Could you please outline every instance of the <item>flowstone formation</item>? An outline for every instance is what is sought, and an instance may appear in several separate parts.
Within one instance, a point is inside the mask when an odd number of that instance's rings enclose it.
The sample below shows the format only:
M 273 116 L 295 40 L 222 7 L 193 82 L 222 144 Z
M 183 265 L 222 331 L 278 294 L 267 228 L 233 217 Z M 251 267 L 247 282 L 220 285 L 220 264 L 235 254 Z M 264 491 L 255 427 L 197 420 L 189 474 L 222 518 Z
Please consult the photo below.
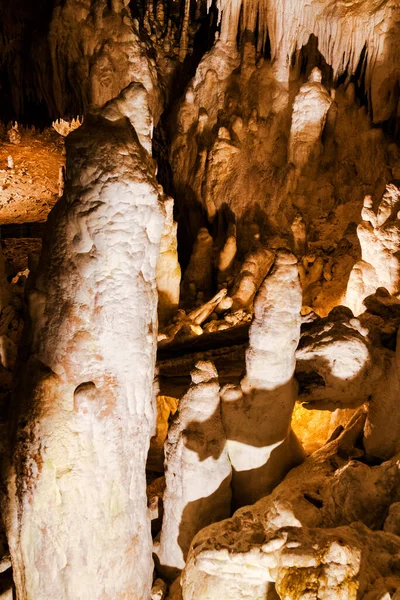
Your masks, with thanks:
M 300 88 L 299 92 L 294 101 L 289 142 L 288 157 L 288 161 L 294 164 L 299 172 L 307 163 L 313 153 L 316 157 L 321 153 L 320 142 L 328 111 L 331 105 L 331 99 L 327 91 L 322 84 L 322 73 L 316 66 L 311 73 L 308 82 Z
M 62 0 L 0 2 L 0 491 L 0 600 L 398 600 L 400 589 L 400 146 L 400 6 L 398 0 L 214 0 Z
M 215 597 L 237 600 L 251 596 L 269 598 L 274 584 L 279 598 L 300 598 L 307 589 L 312 598 L 328 599 L 333 597 L 350 599 L 379 597 L 378 593 L 388 593 L 399 584 L 395 557 L 399 550 L 399 538 L 388 532 L 374 532 L 373 528 L 383 528 L 389 507 L 397 498 L 399 483 L 398 455 L 379 466 L 370 467 L 362 462 L 363 452 L 357 445 L 365 417 L 360 412 L 342 433 L 289 475 L 271 494 L 251 507 L 246 507 L 235 513 L 232 519 L 210 526 L 195 538 L 182 579 L 183 598 L 192 600 Z

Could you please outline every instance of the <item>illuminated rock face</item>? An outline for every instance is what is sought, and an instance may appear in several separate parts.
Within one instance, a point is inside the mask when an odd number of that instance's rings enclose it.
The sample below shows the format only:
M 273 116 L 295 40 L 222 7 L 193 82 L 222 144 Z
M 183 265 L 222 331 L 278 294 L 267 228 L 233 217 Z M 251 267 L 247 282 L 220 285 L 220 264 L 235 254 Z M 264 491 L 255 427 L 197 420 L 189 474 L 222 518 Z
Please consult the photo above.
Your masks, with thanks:
M 244 10 L 241 21 L 242 30 L 258 31 L 259 48 L 264 46 L 268 34 L 276 79 L 287 85 L 289 84 L 290 61 L 294 53 L 306 44 L 312 34 L 318 38 L 319 50 L 333 70 L 335 77 L 346 71 L 355 74 L 364 50 L 368 50 L 365 59 L 365 80 L 373 109 L 374 119 L 377 123 L 386 120 L 397 108 L 398 97 L 396 91 L 396 81 L 400 59 L 396 47 L 398 40 L 398 28 L 400 20 L 400 12 L 398 4 L 390 0 L 379 2 L 372 0 L 361 1 L 353 0 L 346 2 L 340 1 L 333 4 L 327 0 L 311 0 L 305 4 L 302 0 L 271 0 L 267 6 L 260 0 L 217 0 L 217 6 L 222 12 L 221 39 L 232 42 L 236 37 L 239 23 L 240 11 Z
M 174 314 L 178 308 L 180 295 L 181 269 L 178 261 L 177 242 L 177 224 L 173 218 L 173 209 L 174 203 L 173 199 L 167 196 L 163 196 L 165 212 L 165 225 L 160 248 L 160 254 L 157 265 L 158 312 L 160 324 L 169 320 Z
M 68 98 L 65 93 L 64 89 L 72 89 L 82 110 L 86 111 L 89 105 L 102 106 L 108 101 L 117 97 L 120 92 L 133 81 L 141 82 L 148 94 L 148 103 L 156 120 L 161 111 L 160 94 L 155 66 L 146 53 L 147 47 L 140 37 L 131 17 L 127 0 L 83 0 L 69 0 L 63 4 L 57 3 L 53 11 L 48 39 L 52 61 L 53 87 L 54 100 L 58 111 L 64 115 Z
M 356 318 L 347 307 L 335 307 L 327 317 L 318 320 L 303 333 L 296 354 L 296 373 L 298 380 L 308 382 L 300 394 L 300 400 L 307 403 L 307 406 L 333 410 L 338 407 L 354 408 L 360 406 L 369 399 L 375 386 L 380 386 L 384 368 L 384 352 L 371 342 L 371 331 Z
M 387 533 L 370 531 L 383 525 L 400 483 L 400 473 L 397 456 L 377 467 L 370 467 L 362 462 L 363 451 L 359 449 L 357 441 L 362 433 L 365 417 L 358 413 L 338 438 L 316 452 L 302 465 L 293 470 L 274 492 L 251 507 L 238 510 L 231 519 L 210 526 L 198 534 L 193 542 L 182 578 L 183 600 L 201 600 L 211 598 L 242 600 L 249 597 L 269 598 L 274 582 L 280 598 L 289 599 L 298 598 L 307 590 L 312 590 L 313 597 L 327 600 L 332 597 L 353 600 L 365 594 L 390 589 L 389 577 L 394 577 L 398 586 L 394 564 L 389 557 L 400 548 L 400 539 Z M 388 519 L 387 531 L 393 527 L 395 508 Z M 382 562 L 376 561 L 377 554 L 385 558 Z
M 19 600 L 127 600 L 143 600 L 149 597 L 152 579 L 151 536 L 146 500 L 145 463 L 154 421 L 152 402 L 157 326 L 156 269 L 164 217 L 151 160 L 126 116 L 142 98 L 134 84 L 123 94 L 126 104 L 119 99 L 97 114 L 87 116 L 82 127 L 68 137 L 66 192 L 50 215 L 41 260 L 28 298 L 30 318 L 12 426 L 12 455 L 8 473 L 8 499 L 5 507 L 6 527 L 12 558 L 14 576 Z
M 254 298 L 260 286 L 272 267 L 274 260 L 274 253 L 264 247 L 259 246 L 248 253 L 234 282 L 232 293 L 233 309 L 245 308 L 252 310 Z
M 37 100 L 48 106 L 54 129 L 67 140 L 67 181 L 60 161 L 59 203 L 50 217 L 40 267 L 28 282 L 29 317 L 17 372 L 18 384 L 12 411 L 10 464 L 5 466 L 7 496 L 2 506 L 19 600 L 167 600 L 311 600 L 395 600 L 399 582 L 400 530 L 400 333 L 400 191 L 400 151 L 398 147 L 400 53 L 398 47 L 400 8 L 397 0 L 217 0 L 207 17 L 204 3 L 187 0 L 37 0 L 49 10 L 32 58 Z M 27 146 L 34 152 L 36 139 L 15 123 L 3 131 L 0 123 L 0 224 L 13 213 L 13 198 L 30 186 L 26 167 L 21 165 Z M 7 265 L 0 260 L 0 434 L 3 427 L 3 380 L 9 384 L 17 349 L 22 302 L 16 302 L 6 281 Z M 154 427 L 153 405 L 157 310 L 160 321 L 158 363 L 158 428 Z M 8 91 L 2 80 L 18 51 L 5 52 L 0 43 L 1 104 Z M 5 11 L 0 2 L 0 40 L 22 39 L 3 24 Z M 47 147 L 48 158 L 57 146 L 61 158 L 64 142 L 59 139 Z M 10 90 L 31 96 L 30 79 L 23 90 L 10 83 Z M 2 595 L 2 566 L 10 562 L 0 554 L 0 599 Z M 178 257 L 186 267 L 182 281 Z M 166 196 L 160 182 L 177 197 Z
M 200 361 L 191 373 L 192 385 L 179 404 L 179 411 L 170 429 L 165 447 L 166 489 L 164 497 L 164 514 L 160 541 L 155 550 L 160 564 L 160 570 L 168 577 L 173 577 L 184 567 L 188 551 L 193 538 L 198 531 L 209 524 L 227 517 L 231 509 L 231 467 L 226 447 L 226 439 L 221 419 L 218 374 L 212 362 Z

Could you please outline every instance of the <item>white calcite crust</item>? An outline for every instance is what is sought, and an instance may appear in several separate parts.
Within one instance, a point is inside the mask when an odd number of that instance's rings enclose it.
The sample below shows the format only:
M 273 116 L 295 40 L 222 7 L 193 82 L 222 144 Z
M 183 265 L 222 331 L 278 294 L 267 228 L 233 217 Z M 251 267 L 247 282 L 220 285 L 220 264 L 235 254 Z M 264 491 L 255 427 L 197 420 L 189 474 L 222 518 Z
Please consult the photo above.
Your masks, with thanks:
M 358 460 L 364 453 L 356 447 L 366 417 L 360 412 L 340 436 L 315 453 L 302 465 L 293 470 L 271 494 L 250 507 L 245 507 L 236 512 L 231 519 L 210 526 L 198 534 L 193 542 L 181 581 L 184 600 L 203 600 L 207 599 L 240 600 L 258 597 L 267 598 L 274 583 L 280 598 L 291 600 L 302 598 L 308 589 L 309 598 L 327 600 L 334 597 L 346 600 L 360 598 L 378 588 L 390 590 L 389 578 L 398 585 L 396 561 L 391 558 L 400 551 L 400 539 L 394 534 L 373 530 L 382 526 L 389 507 L 397 496 L 400 479 L 399 456 L 379 466 L 370 467 Z

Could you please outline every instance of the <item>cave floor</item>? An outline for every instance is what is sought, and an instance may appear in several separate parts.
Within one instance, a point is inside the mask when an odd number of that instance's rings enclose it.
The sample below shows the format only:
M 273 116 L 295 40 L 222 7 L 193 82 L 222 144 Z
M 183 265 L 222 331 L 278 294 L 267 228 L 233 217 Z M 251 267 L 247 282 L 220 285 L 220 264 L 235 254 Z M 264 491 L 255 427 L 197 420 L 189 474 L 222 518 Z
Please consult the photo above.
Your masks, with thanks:
M 64 142 L 62 137 L 50 129 L 41 133 L 22 130 L 20 143 L 16 144 L 10 143 L 6 137 L 1 141 L 0 148 L 0 225 L 13 223 L 42 222 L 46 221 L 48 214 L 58 199 L 58 182 L 60 169 L 65 163 L 63 151 Z M 8 168 L 8 156 L 11 156 L 14 162 L 14 168 Z

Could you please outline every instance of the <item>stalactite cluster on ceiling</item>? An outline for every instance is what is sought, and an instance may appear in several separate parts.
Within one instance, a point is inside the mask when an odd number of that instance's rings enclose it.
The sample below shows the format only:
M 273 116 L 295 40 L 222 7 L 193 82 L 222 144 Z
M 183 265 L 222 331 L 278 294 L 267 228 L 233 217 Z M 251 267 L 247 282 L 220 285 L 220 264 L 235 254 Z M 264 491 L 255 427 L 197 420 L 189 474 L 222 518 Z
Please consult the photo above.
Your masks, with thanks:
M 99 29 L 111 13 L 122 14 L 129 9 L 141 40 L 151 46 L 156 59 L 160 59 L 160 49 L 168 44 L 168 48 L 176 46 L 179 59 L 183 61 L 193 41 L 189 36 L 190 29 L 206 11 L 205 3 L 186 0 L 144 1 L 136 3 L 95 0 L 77 3 L 72 0 L 41 0 L 38 4 L 20 0 L 0 7 L 0 69 L 3 103 L 6 96 L 16 116 L 33 117 L 35 106 L 46 105 L 50 118 L 85 112 L 90 97 L 84 90 L 91 64 L 78 64 L 78 51 L 81 44 L 93 45 L 92 56 L 99 50 L 98 46 L 106 41 L 93 31 Z M 238 31 L 257 31 L 259 51 L 264 47 L 268 37 L 278 80 L 287 81 L 291 59 L 308 41 L 311 35 L 317 36 L 319 50 L 333 70 L 335 79 L 345 72 L 349 74 L 362 73 L 370 109 L 375 122 L 385 121 L 396 113 L 399 98 L 400 58 L 396 42 L 400 27 L 400 7 L 397 0 L 357 0 L 351 3 L 342 1 L 316 0 L 306 3 L 300 0 L 216 0 L 220 23 L 220 38 L 236 43 Z M 207 9 L 211 9 L 212 1 L 208 0 Z

